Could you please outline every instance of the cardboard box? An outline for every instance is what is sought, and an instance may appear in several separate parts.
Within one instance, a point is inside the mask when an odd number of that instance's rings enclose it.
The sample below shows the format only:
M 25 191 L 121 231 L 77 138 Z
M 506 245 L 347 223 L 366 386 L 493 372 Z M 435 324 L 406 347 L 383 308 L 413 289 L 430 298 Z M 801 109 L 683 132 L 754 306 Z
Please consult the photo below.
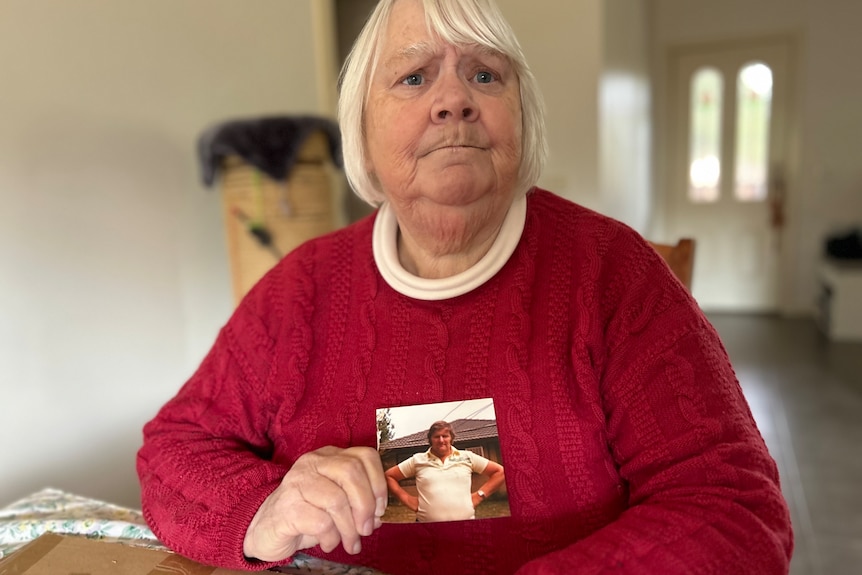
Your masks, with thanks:
M 47 533 L 0 561 L 0 575 L 232 575 L 249 575 L 244 571 L 228 570 L 200 564 L 176 554 L 123 544 L 89 539 L 78 536 L 70 536 Z

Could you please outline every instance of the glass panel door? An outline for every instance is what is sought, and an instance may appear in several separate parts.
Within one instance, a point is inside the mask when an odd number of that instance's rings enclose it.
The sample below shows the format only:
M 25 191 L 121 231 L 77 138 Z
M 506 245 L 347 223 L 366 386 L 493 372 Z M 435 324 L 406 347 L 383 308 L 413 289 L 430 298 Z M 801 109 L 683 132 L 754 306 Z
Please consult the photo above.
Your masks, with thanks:
M 784 164 L 787 93 L 791 49 L 789 41 L 767 40 L 739 45 L 680 48 L 671 55 L 668 109 L 670 146 L 668 155 L 666 221 L 668 241 L 691 236 L 698 243 L 691 291 L 703 309 L 711 311 L 771 311 L 778 307 L 779 224 L 774 216 L 776 198 L 769 196 L 770 171 Z

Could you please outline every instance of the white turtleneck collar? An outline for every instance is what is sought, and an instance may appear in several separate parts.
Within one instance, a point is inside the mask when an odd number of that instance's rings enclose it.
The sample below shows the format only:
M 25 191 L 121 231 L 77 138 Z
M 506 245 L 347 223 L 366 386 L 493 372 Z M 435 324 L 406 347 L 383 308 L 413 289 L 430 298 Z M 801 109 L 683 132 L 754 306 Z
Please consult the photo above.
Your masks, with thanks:
M 375 262 L 382 276 L 389 286 L 401 294 L 416 299 L 432 301 L 447 299 L 459 296 L 469 292 L 484 283 L 496 274 L 508 260 L 518 245 L 523 231 L 526 219 L 526 197 L 522 196 L 515 200 L 507 213 L 497 237 L 489 250 L 475 265 L 460 273 L 450 277 L 438 279 L 427 279 L 416 276 L 405 270 L 399 261 L 397 247 L 398 225 L 395 215 L 389 204 L 385 202 L 380 208 L 374 223 L 372 246 Z

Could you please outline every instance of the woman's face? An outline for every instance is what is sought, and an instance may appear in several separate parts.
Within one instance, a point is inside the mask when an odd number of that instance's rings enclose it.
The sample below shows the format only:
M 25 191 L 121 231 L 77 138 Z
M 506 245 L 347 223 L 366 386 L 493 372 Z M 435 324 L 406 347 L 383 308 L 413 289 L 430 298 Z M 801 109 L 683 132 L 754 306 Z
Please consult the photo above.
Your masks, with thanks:
M 518 78 L 505 56 L 474 45 L 449 45 L 428 33 L 421 4 L 414 0 L 401 0 L 394 5 L 376 72 L 372 80 L 365 116 L 369 169 L 380 184 L 401 226 L 420 238 L 435 238 L 450 243 L 469 241 L 484 229 L 497 229 L 513 199 L 521 158 L 521 110 Z

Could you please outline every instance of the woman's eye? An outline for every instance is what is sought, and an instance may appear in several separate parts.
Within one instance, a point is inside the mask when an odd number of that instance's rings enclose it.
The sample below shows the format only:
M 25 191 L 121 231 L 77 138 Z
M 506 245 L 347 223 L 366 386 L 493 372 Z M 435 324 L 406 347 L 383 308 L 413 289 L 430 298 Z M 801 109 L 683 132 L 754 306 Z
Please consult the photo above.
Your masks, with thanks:
M 422 84 L 424 79 L 421 74 L 416 73 L 414 74 L 410 74 L 401 82 L 407 85 L 414 86 L 418 86 Z
M 476 73 L 475 80 L 479 83 L 490 83 L 496 80 L 494 76 L 491 72 L 484 71 Z

